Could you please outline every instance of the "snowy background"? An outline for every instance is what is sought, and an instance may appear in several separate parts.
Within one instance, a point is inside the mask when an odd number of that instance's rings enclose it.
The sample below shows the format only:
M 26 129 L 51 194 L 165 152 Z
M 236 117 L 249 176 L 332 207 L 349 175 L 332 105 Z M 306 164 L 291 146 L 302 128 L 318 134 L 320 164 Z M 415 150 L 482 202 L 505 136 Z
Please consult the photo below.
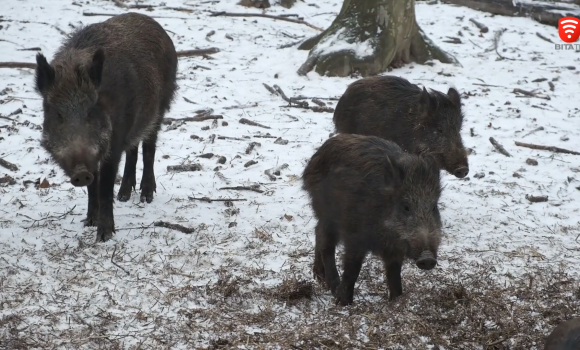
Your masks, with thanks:
M 128 203 L 115 202 L 116 235 L 106 243 L 94 244 L 96 229 L 82 227 L 87 205 L 86 189 L 74 187 L 39 145 L 43 104 L 33 88 L 33 69 L 0 69 L 0 157 L 18 166 L 18 170 L 0 169 L 0 348 L 326 348 L 460 348 L 543 348 L 541 341 L 560 320 L 580 315 L 580 221 L 580 156 L 516 147 L 514 140 L 580 151 L 580 53 L 554 49 L 559 41 L 557 29 L 523 18 L 508 18 L 448 5 L 416 3 L 417 21 L 432 40 L 459 60 L 462 66 L 410 64 L 389 73 L 443 92 L 454 85 L 462 94 L 466 119 L 461 133 L 466 147 L 471 148 L 469 177 L 461 180 L 442 172 L 445 190 L 440 204 L 445 233 L 437 269 L 424 273 L 407 264 L 403 269 L 404 297 L 388 304 L 381 264 L 376 258 L 367 258 L 356 287 L 353 307 L 336 307 L 330 293 L 312 279 L 315 220 L 299 178 L 307 161 L 333 131 L 332 114 L 288 107 L 281 97 L 269 93 L 263 84 L 278 85 L 289 96 L 319 97 L 332 108 L 353 78 L 327 78 L 312 72 L 303 78 L 295 73 L 309 52 L 279 47 L 319 33 L 308 26 L 263 18 L 209 17 L 209 11 L 260 13 L 232 1 L 164 1 L 150 1 L 154 10 L 133 10 L 155 16 L 170 34 L 177 50 L 216 47 L 221 51 L 208 57 L 179 58 L 178 98 L 167 118 L 193 117 L 198 110 L 210 108 L 224 119 L 164 125 L 159 136 L 156 161 L 157 194 L 152 204 L 140 204 L 137 192 Z M 78 26 L 106 20 L 104 16 L 83 16 L 83 12 L 118 14 L 125 10 L 108 1 L 32 1 L 2 0 L 0 15 L 0 61 L 35 62 L 36 47 L 50 60 L 64 36 Z M 327 28 L 340 9 L 341 0 L 300 1 L 290 10 L 274 4 L 268 14 L 297 14 L 316 27 Z M 160 220 L 195 229 L 192 235 L 151 225 Z M 201 164 L 201 172 L 170 172 L 168 165 Z M 506 29 L 499 42 L 498 52 L 486 50 L 493 44 L 494 31 Z M 513 157 L 499 154 L 488 140 L 493 136 Z M 485 23 L 491 30 L 482 35 L 469 18 Z M 539 97 L 526 97 L 513 93 L 514 88 L 537 92 Z M 434 336 L 432 330 L 445 324 L 452 314 L 459 318 Z M 548 202 L 532 203 L 525 196 L 548 196 Z M 248 186 L 261 192 L 220 188 Z M 243 117 L 268 128 L 242 124 Z M 140 153 L 136 178 L 140 184 L 142 166 Z M 204 197 L 245 201 L 200 201 Z M 481 309 L 494 304 L 498 309 L 488 314 Z M 434 314 L 426 313 L 425 305 L 434 305 Z M 461 44 L 451 43 L 449 37 L 460 38 Z M 519 293 L 527 290 L 533 298 Z

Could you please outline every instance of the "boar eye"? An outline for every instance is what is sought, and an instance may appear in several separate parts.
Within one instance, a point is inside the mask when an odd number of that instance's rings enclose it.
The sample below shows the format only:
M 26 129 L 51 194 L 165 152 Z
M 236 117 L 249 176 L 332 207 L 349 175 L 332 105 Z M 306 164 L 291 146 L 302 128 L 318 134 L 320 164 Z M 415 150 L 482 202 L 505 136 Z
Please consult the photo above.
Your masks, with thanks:
M 441 127 L 437 127 L 437 132 L 441 134 L 443 133 L 443 129 Z
M 404 208 L 405 212 L 410 212 L 410 209 L 408 205 L 404 205 Z

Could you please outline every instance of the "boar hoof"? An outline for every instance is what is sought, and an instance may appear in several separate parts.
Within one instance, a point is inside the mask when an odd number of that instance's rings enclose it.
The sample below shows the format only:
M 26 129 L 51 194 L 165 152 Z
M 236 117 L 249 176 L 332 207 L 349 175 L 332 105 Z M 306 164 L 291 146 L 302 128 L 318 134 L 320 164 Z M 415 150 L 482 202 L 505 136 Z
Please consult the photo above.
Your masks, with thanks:
M 323 265 L 322 264 L 318 265 L 315 264 L 313 268 L 313 272 L 314 278 L 320 282 L 324 282 L 325 280 L 325 270 Z
M 115 231 L 111 228 L 98 227 L 97 232 L 96 242 L 105 242 L 111 239 L 113 235 L 113 231 Z
M 118 201 L 123 202 L 127 202 L 131 197 L 131 189 L 130 189 L 127 191 L 122 188 L 121 188 L 119 192 L 117 197 Z
M 142 203 L 147 202 L 147 203 L 151 203 L 154 197 L 153 192 L 149 193 L 151 194 L 144 194 L 142 193 L 140 198 L 140 202 Z
M 336 297 L 336 305 L 344 306 L 351 305 L 353 302 L 353 295 L 345 290 L 341 288 L 337 293 Z
M 84 227 L 92 227 L 97 226 L 97 220 L 92 217 L 93 216 L 88 215 L 87 218 L 86 218 L 82 220 Z

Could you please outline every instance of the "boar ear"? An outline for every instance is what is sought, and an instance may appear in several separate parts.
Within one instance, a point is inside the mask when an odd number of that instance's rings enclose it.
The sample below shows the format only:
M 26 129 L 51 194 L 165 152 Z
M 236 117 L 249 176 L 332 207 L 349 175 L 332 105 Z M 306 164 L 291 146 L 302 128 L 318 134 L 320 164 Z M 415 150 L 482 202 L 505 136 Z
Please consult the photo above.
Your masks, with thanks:
M 43 95 L 54 82 L 55 78 L 55 71 L 53 67 L 48 63 L 44 55 L 39 52 L 36 56 L 37 65 L 35 75 L 36 90 Z
M 424 86 L 423 89 L 420 95 L 418 103 L 418 110 L 420 115 L 424 118 L 426 118 L 435 108 L 435 106 L 430 95 Z
M 100 47 L 94 54 L 92 60 L 88 73 L 90 78 L 97 89 L 100 85 L 102 76 L 102 72 L 105 58 L 104 50 Z
M 394 160 L 387 156 L 387 162 L 385 176 L 385 188 L 388 192 L 392 192 L 401 186 L 405 175 L 402 167 L 397 164 Z
M 461 108 L 461 100 L 460 95 L 457 90 L 453 88 L 449 88 L 447 94 L 450 99 L 457 108 Z

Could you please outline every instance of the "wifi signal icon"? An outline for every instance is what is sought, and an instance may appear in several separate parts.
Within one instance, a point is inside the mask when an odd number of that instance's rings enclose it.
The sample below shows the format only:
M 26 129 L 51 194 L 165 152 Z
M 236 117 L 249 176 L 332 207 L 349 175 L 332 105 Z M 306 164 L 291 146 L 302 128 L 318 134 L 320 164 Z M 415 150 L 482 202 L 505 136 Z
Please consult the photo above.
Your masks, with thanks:
M 573 17 L 564 17 L 559 20 L 559 36 L 564 42 L 568 43 L 572 43 L 578 40 L 580 36 L 580 19 Z

